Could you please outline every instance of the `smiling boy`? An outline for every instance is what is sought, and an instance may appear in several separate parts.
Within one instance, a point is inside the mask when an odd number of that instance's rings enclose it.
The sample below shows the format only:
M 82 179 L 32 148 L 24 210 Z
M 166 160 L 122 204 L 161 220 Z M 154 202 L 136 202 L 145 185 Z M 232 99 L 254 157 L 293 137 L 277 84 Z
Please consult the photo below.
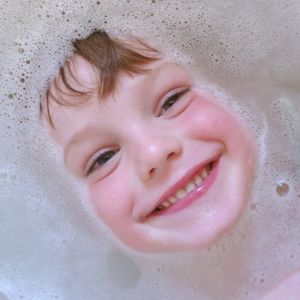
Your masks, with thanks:
M 76 176 L 84 180 L 87 186 L 92 203 L 101 219 L 124 244 L 139 251 L 148 252 L 176 251 L 206 247 L 216 241 L 236 223 L 242 212 L 251 189 L 255 158 L 255 148 L 252 136 L 242 122 L 226 109 L 208 92 L 196 88 L 188 71 L 177 63 L 170 60 L 159 51 L 138 38 L 132 37 L 119 38 L 111 37 L 104 31 L 96 31 L 86 38 L 74 42 L 74 53 L 64 64 L 50 85 L 42 104 L 42 111 L 51 136 L 63 149 L 65 165 Z

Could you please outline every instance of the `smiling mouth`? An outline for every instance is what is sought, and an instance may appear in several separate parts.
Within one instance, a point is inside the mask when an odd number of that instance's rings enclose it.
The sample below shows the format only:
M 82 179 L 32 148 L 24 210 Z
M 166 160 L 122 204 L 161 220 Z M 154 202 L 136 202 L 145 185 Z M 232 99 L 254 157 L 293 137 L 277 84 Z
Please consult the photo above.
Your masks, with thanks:
M 191 175 L 188 174 L 187 179 L 184 179 L 183 182 L 179 188 L 171 189 L 173 190 L 167 194 L 159 204 L 148 216 L 149 217 L 163 215 L 173 213 L 183 209 L 187 207 L 197 200 L 201 196 L 206 192 L 211 185 L 215 179 L 218 167 L 219 157 L 217 159 L 209 161 L 209 162 L 199 169 L 198 167 L 196 171 L 192 171 Z

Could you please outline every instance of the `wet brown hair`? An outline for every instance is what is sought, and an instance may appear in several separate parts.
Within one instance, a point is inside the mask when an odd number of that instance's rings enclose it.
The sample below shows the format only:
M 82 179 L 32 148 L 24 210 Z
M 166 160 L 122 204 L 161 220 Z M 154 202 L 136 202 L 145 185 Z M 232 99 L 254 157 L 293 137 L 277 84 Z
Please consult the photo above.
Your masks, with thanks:
M 104 30 L 96 30 L 84 39 L 77 39 L 72 42 L 74 48 L 73 53 L 83 58 L 98 70 L 99 74 L 99 98 L 105 98 L 115 91 L 117 83 L 118 77 L 121 73 L 129 75 L 139 74 L 147 71 L 146 66 L 151 63 L 157 60 L 161 57 L 161 52 L 151 46 L 139 38 L 133 36 L 123 39 L 109 36 Z M 85 95 L 89 94 L 89 91 L 82 91 L 73 88 L 67 79 L 66 72 L 75 80 L 79 83 L 71 67 L 72 60 L 67 59 L 60 68 L 58 73 L 47 89 L 44 98 L 40 106 L 41 114 L 45 114 L 49 124 L 54 129 L 54 125 L 51 116 L 49 105 L 50 99 L 61 105 L 75 105 L 83 102 Z M 58 97 L 53 93 L 53 89 L 60 92 L 60 95 L 71 95 L 82 96 L 83 100 L 75 103 L 67 100 L 62 97 Z M 72 94 L 67 93 L 60 85 L 61 85 Z

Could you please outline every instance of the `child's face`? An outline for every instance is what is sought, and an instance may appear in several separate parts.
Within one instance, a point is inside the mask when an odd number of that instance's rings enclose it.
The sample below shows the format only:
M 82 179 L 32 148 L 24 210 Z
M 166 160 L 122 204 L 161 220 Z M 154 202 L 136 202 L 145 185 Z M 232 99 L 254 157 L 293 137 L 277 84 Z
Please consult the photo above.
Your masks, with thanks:
M 104 99 L 99 99 L 97 91 L 98 74 L 84 59 L 74 56 L 73 60 L 76 66 L 75 71 L 81 83 L 72 80 L 72 86 L 82 90 L 82 84 L 87 88 L 93 90 L 83 104 L 75 106 L 63 106 L 51 101 L 50 106 L 55 129 L 50 129 L 53 137 L 64 149 L 66 167 L 77 175 L 85 178 L 92 202 L 98 214 L 107 226 L 127 245 L 141 251 L 167 251 L 189 249 L 206 246 L 212 243 L 233 226 L 240 215 L 251 186 L 254 160 L 254 146 L 248 131 L 233 115 L 219 105 L 212 96 L 205 92 L 196 90 L 193 86 L 189 73 L 178 64 L 162 59 L 148 66 L 148 72 L 130 77 L 126 75 L 120 76 L 117 89 L 114 94 Z

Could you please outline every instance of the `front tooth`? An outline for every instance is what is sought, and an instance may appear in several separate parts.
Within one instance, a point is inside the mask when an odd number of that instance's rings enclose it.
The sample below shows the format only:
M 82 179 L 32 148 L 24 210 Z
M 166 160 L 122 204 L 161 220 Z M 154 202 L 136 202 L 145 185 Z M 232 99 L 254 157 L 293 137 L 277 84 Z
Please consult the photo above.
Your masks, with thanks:
M 161 204 L 161 205 L 166 208 L 170 206 L 170 203 L 167 201 L 166 201 Z
M 206 166 L 202 171 L 201 176 L 203 180 L 205 177 L 207 177 L 208 174 Z
M 178 191 L 177 190 L 176 197 L 179 199 L 183 199 L 186 194 L 185 190 L 181 189 Z
M 185 190 L 188 194 L 189 193 L 196 188 L 196 185 L 192 182 L 190 182 L 190 184 L 189 182 L 185 188 Z
M 167 200 L 173 204 L 175 204 L 178 200 L 178 199 L 172 196 L 173 197 L 171 197 Z
M 197 174 L 194 178 L 194 180 L 196 184 L 196 185 L 200 185 L 202 181 L 202 178 L 198 175 Z

